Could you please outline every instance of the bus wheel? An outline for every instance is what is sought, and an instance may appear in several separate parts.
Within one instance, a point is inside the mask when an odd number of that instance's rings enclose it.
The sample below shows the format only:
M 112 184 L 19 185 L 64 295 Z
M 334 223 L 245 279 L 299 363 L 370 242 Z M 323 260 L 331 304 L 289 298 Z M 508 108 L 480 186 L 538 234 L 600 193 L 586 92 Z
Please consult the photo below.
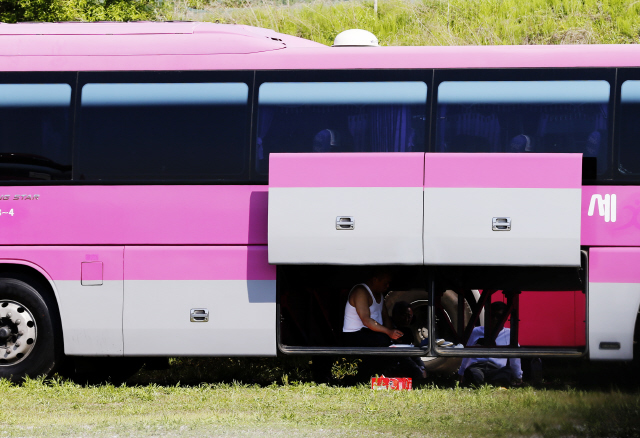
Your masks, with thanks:
M 62 349 L 56 349 L 56 332 L 49 305 L 38 291 L 28 283 L 19 279 L 2 277 L 0 281 L 0 378 L 5 378 L 17 383 L 25 377 L 35 377 L 50 374 L 62 356 Z

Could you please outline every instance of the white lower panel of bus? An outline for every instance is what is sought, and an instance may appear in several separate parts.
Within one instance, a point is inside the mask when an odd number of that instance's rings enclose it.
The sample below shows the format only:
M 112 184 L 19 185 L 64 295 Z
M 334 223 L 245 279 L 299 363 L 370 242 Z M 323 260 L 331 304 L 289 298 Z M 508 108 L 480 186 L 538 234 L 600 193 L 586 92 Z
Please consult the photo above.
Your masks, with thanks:
M 580 223 L 581 189 L 532 188 L 424 188 L 424 264 L 439 265 L 563 266 L 580 266 Z M 498 229 L 494 231 L 494 218 L 505 221 L 497 223 Z
M 422 212 L 423 208 L 422 187 L 270 187 L 269 192 L 269 215 L 268 220 L 269 264 L 336 264 L 341 265 L 384 264 L 422 264 Z
M 615 360 L 633 360 L 634 327 L 640 306 L 640 283 L 589 283 L 588 310 L 588 323 L 589 355 L 590 359 Z
M 56 289 L 63 328 L 65 355 L 123 355 L 122 325 L 123 287 L 123 280 L 105 280 L 101 286 L 82 286 L 80 280 L 55 280 L 54 284 Z
M 128 356 L 144 355 L 179 356 L 224 356 L 243 355 L 270 356 L 276 354 L 276 280 L 126 280 L 125 285 L 125 298 L 123 327 L 124 343 L 124 354 Z M 191 322 L 191 309 L 208 311 L 208 322 Z

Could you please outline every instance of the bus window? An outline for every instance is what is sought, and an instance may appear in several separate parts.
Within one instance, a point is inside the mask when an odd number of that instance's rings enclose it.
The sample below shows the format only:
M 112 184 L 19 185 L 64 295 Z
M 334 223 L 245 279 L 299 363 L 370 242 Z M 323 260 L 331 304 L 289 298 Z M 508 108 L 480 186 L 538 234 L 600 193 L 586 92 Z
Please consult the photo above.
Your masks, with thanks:
M 246 167 L 248 148 L 247 128 L 248 112 L 248 86 L 244 83 L 89 83 L 82 87 L 79 149 L 75 179 L 83 180 L 132 181 L 193 181 L 242 180 Z
M 0 180 L 11 180 L 15 181 L 26 180 L 71 180 L 71 152 L 69 119 L 71 100 L 71 87 L 67 84 L 0 84 Z
M 620 172 L 627 175 L 640 175 L 640 125 L 637 120 L 640 120 L 640 81 L 634 80 L 628 80 L 623 83 L 621 89 L 621 102 L 620 115 L 621 123 L 620 136 L 619 169 Z
M 608 106 L 610 90 L 609 82 L 602 80 L 584 81 L 513 81 L 441 82 L 438 88 L 438 112 L 436 130 L 436 152 L 549 152 L 582 153 L 586 156 L 597 158 L 598 173 L 603 173 L 607 169 L 608 129 Z
M 263 83 L 259 89 L 259 101 L 256 158 L 256 171 L 265 176 L 268 169 L 268 155 L 273 152 L 409 152 L 424 151 L 427 87 L 424 82 L 415 81 L 411 82 L 313 82 Z

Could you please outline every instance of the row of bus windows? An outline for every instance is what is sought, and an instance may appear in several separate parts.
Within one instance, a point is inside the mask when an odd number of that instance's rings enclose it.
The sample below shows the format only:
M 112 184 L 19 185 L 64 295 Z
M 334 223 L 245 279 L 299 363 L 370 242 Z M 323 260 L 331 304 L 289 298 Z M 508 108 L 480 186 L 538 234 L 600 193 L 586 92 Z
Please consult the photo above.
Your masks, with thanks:
M 260 180 L 266 178 L 269 154 L 275 152 L 407 152 L 428 150 L 425 144 L 429 125 L 426 83 L 417 82 L 348 82 L 263 83 L 259 88 L 257 124 L 253 130 L 255 149 L 250 157 L 250 120 L 249 87 L 244 83 L 117 83 L 85 84 L 80 91 L 80 108 L 72 122 L 71 87 L 67 84 L 0 84 L 0 176 L 4 180 L 167 181 L 191 181 L 242 180 L 251 174 Z M 441 82 L 438 87 L 435 121 L 435 142 L 431 149 L 437 152 L 577 152 L 596 159 L 599 179 L 615 174 L 640 175 L 640 122 L 640 81 L 625 81 L 621 87 L 620 140 L 615 172 L 610 169 L 609 120 L 610 84 L 605 81 L 509 81 Z M 72 157 L 72 134 L 74 130 L 76 155 Z

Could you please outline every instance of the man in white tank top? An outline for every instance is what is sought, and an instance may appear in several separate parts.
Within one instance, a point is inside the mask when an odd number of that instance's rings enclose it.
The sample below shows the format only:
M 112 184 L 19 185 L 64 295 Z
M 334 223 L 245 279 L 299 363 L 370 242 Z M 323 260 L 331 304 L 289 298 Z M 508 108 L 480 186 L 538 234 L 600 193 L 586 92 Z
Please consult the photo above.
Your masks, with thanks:
M 368 280 L 364 283 L 354 286 L 350 292 L 345 308 L 343 331 L 343 338 L 345 345 L 367 347 L 382 347 L 389 346 L 392 340 L 402 337 L 403 333 L 393 327 L 384 304 L 384 295 L 388 290 L 392 275 L 387 267 L 379 267 L 374 269 Z

